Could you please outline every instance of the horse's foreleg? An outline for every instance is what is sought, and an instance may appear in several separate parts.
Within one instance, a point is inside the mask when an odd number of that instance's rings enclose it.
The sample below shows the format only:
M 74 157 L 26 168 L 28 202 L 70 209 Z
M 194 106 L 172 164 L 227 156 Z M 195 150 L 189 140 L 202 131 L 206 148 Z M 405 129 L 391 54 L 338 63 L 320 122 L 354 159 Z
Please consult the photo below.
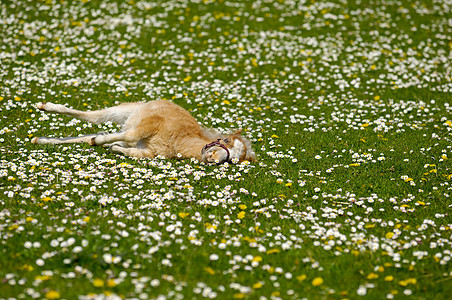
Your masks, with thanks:
M 122 142 L 126 141 L 125 136 L 126 136 L 126 132 L 121 132 L 117 133 L 114 133 L 102 135 L 97 135 L 93 137 L 90 139 L 89 144 L 93 146 L 97 145 L 102 146 L 106 144 L 111 144 L 117 142 Z
M 109 151 L 115 153 L 121 154 L 126 156 L 133 157 L 142 158 L 140 157 L 154 158 L 155 154 L 151 151 L 149 149 L 133 148 L 129 148 L 123 147 L 119 144 L 118 143 L 114 143 L 109 147 Z
M 110 144 L 118 142 L 124 142 L 128 144 L 132 144 L 137 143 L 142 139 L 142 136 L 135 130 L 129 130 L 127 131 L 121 132 L 108 134 L 104 135 L 98 135 L 94 137 L 92 137 L 89 143 L 92 145 L 99 145 L 101 146 L 106 144 Z

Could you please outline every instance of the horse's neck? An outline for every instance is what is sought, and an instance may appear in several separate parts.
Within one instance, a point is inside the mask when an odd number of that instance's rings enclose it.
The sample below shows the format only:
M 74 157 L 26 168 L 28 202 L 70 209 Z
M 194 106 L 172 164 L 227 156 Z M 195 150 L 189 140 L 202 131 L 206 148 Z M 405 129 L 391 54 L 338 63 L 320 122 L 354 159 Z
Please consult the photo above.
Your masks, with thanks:
M 211 142 L 207 137 L 189 137 L 191 138 L 186 138 L 182 139 L 179 143 L 179 149 L 178 151 L 184 156 L 189 157 L 193 157 L 201 161 L 202 157 L 202 156 L 201 152 L 203 147 L 207 144 Z

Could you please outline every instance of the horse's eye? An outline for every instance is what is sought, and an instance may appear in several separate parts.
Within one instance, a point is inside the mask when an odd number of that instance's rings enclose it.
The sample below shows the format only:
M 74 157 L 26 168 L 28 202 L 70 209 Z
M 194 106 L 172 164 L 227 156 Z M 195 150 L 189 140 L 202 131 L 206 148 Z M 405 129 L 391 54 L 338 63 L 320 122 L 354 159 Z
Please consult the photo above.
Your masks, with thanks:
M 225 139 L 224 140 L 225 143 L 229 143 L 229 139 L 227 138 Z

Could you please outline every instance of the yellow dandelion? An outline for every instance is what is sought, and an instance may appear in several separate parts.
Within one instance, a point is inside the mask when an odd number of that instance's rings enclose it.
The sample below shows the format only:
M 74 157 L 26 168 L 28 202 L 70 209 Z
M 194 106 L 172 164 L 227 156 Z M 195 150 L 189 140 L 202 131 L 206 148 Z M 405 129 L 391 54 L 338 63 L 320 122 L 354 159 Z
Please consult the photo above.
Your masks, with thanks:
M 50 279 L 51 277 L 48 275 L 37 275 L 36 277 L 35 275 L 35 280 L 44 281 L 46 281 Z
M 108 287 L 115 287 L 117 284 L 115 280 L 113 279 L 108 279 L 110 280 L 106 280 L 108 281 L 106 282 Z
M 52 290 L 48 291 L 45 295 L 45 298 L 48 299 L 59 299 L 60 297 L 60 293 L 57 291 Z
M 387 239 L 391 239 L 394 235 L 394 233 L 393 232 L 389 232 L 385 234 L 385 236 Z
M 408 281 L 404 280 L 402 280 L 398 282 L 399 285 L 404 287 L 408 285 Z
M 104 281 L 102 279 L 98 278 L 97 278 L 93 280 L 93 283 L 94 287 L 103 287 L 104 285 Z
M 264 285 L 262 283 L 258 282 L 252 285 L 253 289 L 259 289 Z
M 30 265 L 26 264 L 23 266 L 24 271 L 25 270 L 30 271 L 30 272 L 34 270 L 34 267 Z
M 313 279 L 312 284 L 314 286 L 319 286 L 323 284 L 324 280 L 320 277 L 317 277 Z
M 261 262 L 262 261 L 262 257 L 260 256 L 256 256 L 251 260 L 254 262 Z
M 302 281 L 304 281 L 307 277 L 307 275 L 303 274 L 302 274 L 298 276 L 297 275 L 296 279 L 301 282 Z
M 276 249 L 271 249 L 266 252 L 268 254 L 279 253 L 280 251 L 281 250 L 274 248 Z
M 204 270 L 205 271 L 209 274 L 212 275 L 216 274 L 215 273 L 215 272 L 212 268 L 208 267 L 205 267 Z
M 179 215 L 179 217 L 183 219 L 189 215 L 190 214 L 185 212 L 181 212 L 177 215 Z

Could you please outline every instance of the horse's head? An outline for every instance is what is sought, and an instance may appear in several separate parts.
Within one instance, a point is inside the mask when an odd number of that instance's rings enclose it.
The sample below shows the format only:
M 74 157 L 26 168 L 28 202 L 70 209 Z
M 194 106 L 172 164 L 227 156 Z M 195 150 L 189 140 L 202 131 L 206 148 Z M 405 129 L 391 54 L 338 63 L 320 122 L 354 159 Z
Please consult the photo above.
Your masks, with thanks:
M 254 161 L 255 157 L 255 153 L 251 148 L 251 142 L 245 138 L 241 135 L 242 131 L 241 129 L 229 135 L 224 138 L 214 141 L 204 146 L 202 150 L 202 161 L 206 163 L 213 163 L 220 164 L 225 162 L 229 162 L 236 163 L 241 162 L 245 160 Z

